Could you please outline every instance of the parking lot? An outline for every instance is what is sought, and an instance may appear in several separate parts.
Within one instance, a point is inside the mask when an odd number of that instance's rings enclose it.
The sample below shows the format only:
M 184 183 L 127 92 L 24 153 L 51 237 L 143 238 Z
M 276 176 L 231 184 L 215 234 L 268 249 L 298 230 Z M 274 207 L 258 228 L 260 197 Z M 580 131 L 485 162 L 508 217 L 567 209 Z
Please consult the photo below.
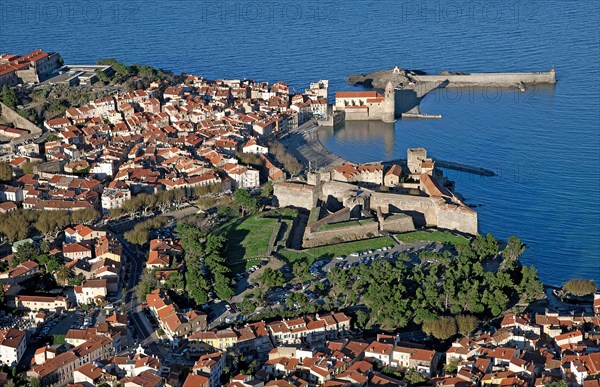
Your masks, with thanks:
M 315 262 L 310 269 L 311 273 L 315 276 L 331 271 L 334 268 L 342 268 L 347 269 L 360 264 L 364 264 L 368 265 L 378 259 L 396 260 L 402 253 L 407 253 L 412 263 L 420 264 L 419 253 L 423 251 L 438 252 L 443 248 L 443 244 L 436 242 L 413 242 L 415 243 L 400 244 L 383 247 L 375 250 L 369 250 L 356 252 L 345 256 L 339 256 L 329 261 L 324 260 Z

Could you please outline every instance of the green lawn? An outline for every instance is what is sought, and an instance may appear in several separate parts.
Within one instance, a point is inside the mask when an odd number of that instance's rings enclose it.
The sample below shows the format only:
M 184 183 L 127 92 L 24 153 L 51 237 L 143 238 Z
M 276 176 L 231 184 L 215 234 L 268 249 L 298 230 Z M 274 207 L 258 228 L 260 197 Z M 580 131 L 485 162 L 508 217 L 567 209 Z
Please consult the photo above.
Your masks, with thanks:
M 432 230 L 423 230 L 419 231 L 416 231 L 400 234 L 395 235 L 400 241 L 405 243 L 425 241 L 426 242 L 432 241 L 434 242 L 449 243 L 455 245 L 461 244 L 465 244 L 469 243 L 469 239 L 461 235 L 451 233 L 446 231 Z
M 332 258 L 342 255 L 348 255 L 355 252 L 377 249 L 386 246 L 391 246 L 396 243 L 389 237 L 380 237 L 360 241 L 350 242 L 330 246 L 326 246 L 309 249 L 304 250 L 300 252 L 284 249 L 277 252 L 290 263 L 305 259 L 311 264 L 319 259 Z M 443 243 L 460 244 L 468 243 L 470 240 L 460 235 L 434 230 L 417 231 L 395 235 L 399 240 L 406 243 L 421 241 L 435 241 Z
M 310 212 L 309 217 L 307 223 L 308 225 L 312 225 L 314 223 L 319 220 L 321 212 L 321 207 L 313 207 Z
M 261 258 L 269 256 L 269 243 L 273 238 L 276 244 L 285 244 L 285 240 L 289 234 L 293 219 L 298 214 L 293 210 L 285 210 L 276 210 L 266 213 L 261 213 L 242 218 L 235 218 L 217 228 L 216 233 L 224 235 L 227 239 L 227 246 L 225 254 L 229 263 L 235 271 L 239 271 L 244 267 L 249 267 L 259 262 Z M 282 224 L 278 224 L 281 217 Z
M 264 218 L 258 215 L 254 215 L 246 218 L 232 220 L 219 227 L 217 232 L 225 235 L 227 239 L 227 256 L 230 260 L 237 261 L 244 259 L 259 257 L 263 257 L 268 255 L 268 244 L 272 234 L 277 228 L 277 218 Z
M 376 238 L 359 241 L 343 243 L 330 246 L 326 246 L 303 250 L 302 252 L 298 252 L 285 249 L 279 251 L 279 254 L 283 256 L 288 262 L 292 263 L 302 259 L 308 259 L 310 265 L 311 263 L 317 260 L 327 258 L 333 258 L 342 255 L 347 255 L 352 253 L 371 249 L 375 249 L 387 246 L 391 246 L 395 244 L 393 240 L 389 237 L 380 237 Z

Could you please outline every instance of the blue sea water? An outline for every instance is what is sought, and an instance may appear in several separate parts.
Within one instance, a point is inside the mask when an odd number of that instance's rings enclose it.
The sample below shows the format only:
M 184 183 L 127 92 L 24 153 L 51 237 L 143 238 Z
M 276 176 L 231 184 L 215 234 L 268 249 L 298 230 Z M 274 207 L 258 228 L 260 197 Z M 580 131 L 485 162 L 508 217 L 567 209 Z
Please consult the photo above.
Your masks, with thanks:
M 529 247 L 523 261 L 536 265 L 543 280 L 553 285 L 573 277 L 590 277 L 600 281 L 600 6 L 597 1 L 517 0 L 460 2 L 384 0 L 350 1 L 246 1 L 238 0 L 120 1 L 80 0 L 76 1 L 4 0 L 0 3 L 0 52 L 22 53 L 35 48 L 60 52 L 68 63 L 92 63 L 98 58 L 115 57 L 128 63 L 146 63 L 157 67 L 215 78 L 250 78 L 272 81 L 284 80 L 300 91 L 311 81 L 328 78 L 333 90 L 350 89 L 344 78 L 355 72 L 366 72 L 396 66 L 435 72 L 443 70 L 472 72 L 509 71 L 541 71 L 556 67 L 558 82 L 554 88 L 530 88 L 523 94 L 510 90 L 443 90 L 427 96 L 422 105 L 422 112 L 444 115 L 442 120 L 400 120 L 394 125 L 353 125 L 337 131 L 323 131 L 322 139 L 328 148 L 346 158 L 359 162 L 403 157 L 408 146 L 422 146 L 439 159 L 469 163 L 498 171 L 498 177 L 488 178 L 448 171 L 468 203 L 478 205 L 480 230 L 504 238 L 516 233 Z

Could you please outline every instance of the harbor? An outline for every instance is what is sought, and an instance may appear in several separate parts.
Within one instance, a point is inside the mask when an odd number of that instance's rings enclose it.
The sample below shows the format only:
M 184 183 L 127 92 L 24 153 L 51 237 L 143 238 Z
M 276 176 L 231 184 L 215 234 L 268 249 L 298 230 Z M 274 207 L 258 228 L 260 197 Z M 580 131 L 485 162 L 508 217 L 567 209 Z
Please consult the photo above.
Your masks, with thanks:
M 343 158 L 327 149 L 320 140 L 318 131 L 320 127 L 316 121 L 312 120 L 288 132 L 279 137 L 279 141 L 286 146 L 289 151 L 312 170 L 329 169 L 344 164 L 349 164 L 356 165 L 356 163 Z M 481 167 L 456 162 L 440 160 L 435 159 L 436 165 L 441 168 L 459 171 L 487 177 L 492 177 L 497 175 L 494 171 Z M 382 165 L 389 166 L 395 164 L 406 164 L 406 159 L 395 159 L 390 161 L 382 161 Z

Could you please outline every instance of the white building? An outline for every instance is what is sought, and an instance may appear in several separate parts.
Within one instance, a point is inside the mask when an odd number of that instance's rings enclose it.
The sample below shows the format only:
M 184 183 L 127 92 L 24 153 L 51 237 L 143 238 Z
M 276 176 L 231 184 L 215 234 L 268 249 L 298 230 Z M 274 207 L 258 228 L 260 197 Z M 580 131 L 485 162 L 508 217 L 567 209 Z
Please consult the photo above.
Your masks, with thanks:
M 102 193 L 101 200 L 102 211 L 105 215 L 107 213 L 112 209 L 121 207 L 123 203 L 131 198 L 131 193 L 129 189 L 111 188 L 105 188 Z
M 101 162 L 97 163 L 90 169 L 90 173 L 95 174 L 97 175 L 99 179 L 102 179 L 108 176 L 113 177 L 114 173 L 114 166 L 112 161 L 104 161 L 106 162 Z
M 260 175 L 259 171 L 251 168 L 235 164 L 227 164 L 223 167 L 231 179 L 235 181 L 236 188 L 255 188 L 260 186 Z
M 6 201 L 10 201 L 18 203 L 23 201 L 23 191 L 21 187 L 17 187 L 5 185 L 0 185 L 0 201 L 4 202 Z
M 15 366 L 18 364 L 26 349 L 26 337 L 25 332 L 14 328 L 4 330 L 0 331 L 0 365 L 7 365 L 10 367 Z
M 242 151 L 244 153 L 251 153 L 256 154 L 260 153 L 263 154 L 267 154 L 268 152 L 268 148 L 264 146 L 259 145 L 254 138 L 252 138 L 243 146 Z
M 108 295 L 107 280 L 105 279 L 91 279 L 86 281 L 80 286 L 75 286 L 75 294 L 78 305 L 83 305 L 98 304 L 106 300 L 106 296 Z

